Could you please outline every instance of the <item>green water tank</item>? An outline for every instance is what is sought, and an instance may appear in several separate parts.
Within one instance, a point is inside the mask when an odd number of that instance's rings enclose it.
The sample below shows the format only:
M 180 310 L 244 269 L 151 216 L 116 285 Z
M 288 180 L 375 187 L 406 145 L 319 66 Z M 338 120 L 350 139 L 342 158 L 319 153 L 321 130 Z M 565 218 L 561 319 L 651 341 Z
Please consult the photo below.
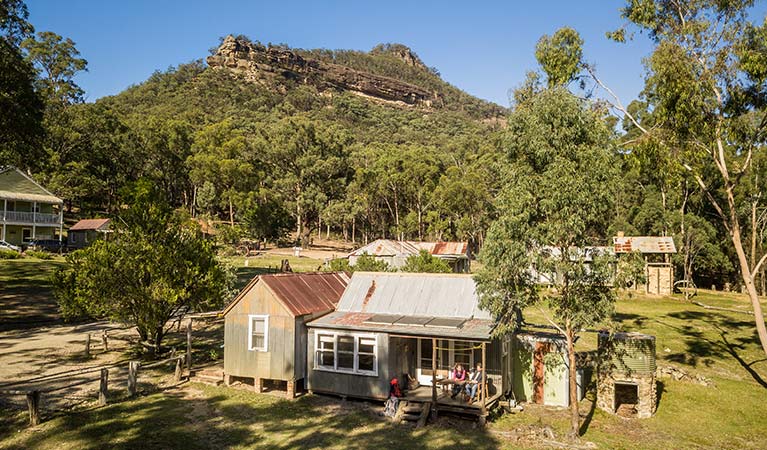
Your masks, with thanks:
M 614 333 L 600 332 L 598 338 L 599 350 L 603 367 L 610 370 L 632 374 L 645 374 L 654 373 L 656 369 L 655 336 L 632 332 L 620 332 Z

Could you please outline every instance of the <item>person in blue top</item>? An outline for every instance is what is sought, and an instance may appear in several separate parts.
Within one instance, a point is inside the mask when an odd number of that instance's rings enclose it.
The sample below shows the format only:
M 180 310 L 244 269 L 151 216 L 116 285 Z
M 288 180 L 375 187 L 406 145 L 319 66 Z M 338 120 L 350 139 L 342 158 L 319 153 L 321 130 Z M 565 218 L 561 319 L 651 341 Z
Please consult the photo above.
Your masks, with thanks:
M 477 392 L 479 386 L 482 381 L 482 372 L 483 368 L 481 363 L 477 363 L 476 368 L 469 376 L 469 379 L 465 386 L 465 390 L 469 398 L 468 402 L 472 403 L 475 399 Z

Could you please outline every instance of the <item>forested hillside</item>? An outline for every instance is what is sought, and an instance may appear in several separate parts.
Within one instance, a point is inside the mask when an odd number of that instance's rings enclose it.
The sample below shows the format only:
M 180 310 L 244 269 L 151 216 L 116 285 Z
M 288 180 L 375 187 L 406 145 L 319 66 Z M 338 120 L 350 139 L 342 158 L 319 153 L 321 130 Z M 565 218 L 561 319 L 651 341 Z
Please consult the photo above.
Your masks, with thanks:
M 591 245 L 607 245 L 613 233 L 675 235 L 680 252 L 675 258 L 678 272 L 704 286 L 738 283 L 737 260 L 718 213 L 690 171 L 685 171 L 663 140 L 648 139 L 639 129 L 654 129 L 659 110 L 649 75 L 647 93 L 629 105 L 622 126 L 604 102 L 589 99 L 590 90 L 572 86 L 589 74 L 584 65 L 562 65 L 570 56 L 557 55 L 577 33 L 571 31 L 542 39 L 535 51 L 541 67 L 514 91 L 512 110 L 476 98 L 447 83 L 409 48 L 400 44 L 380 44 L 368 52 L 356 50 L 292 49 L 284 45 L 264 45 L 241 36 L 222 39 L 207 58 L 159 72 L 117 95 L 86 104 L 72 77 L 86 66 L 71 42 L 52 33 L 28 39 L 17 50 L 36 71 L 35 89 L 42 101 L 42 134 L 19 133 L 16 145 L 0 148 L 6 161 L 26 169 L 66 201 L 68 218 L 116 214 L 132 203 L 137 181 L 154 184 L 172 205 L 192 217 L 214 223 L 223 243 L 245 238 L 310 244 L 319 232 L 361 243 L 378 237 L 469 241 L 476 252 L 481 248 L 490 225 L 499 215 L 499 195 L 519 154 L 511 149 L 542 144 L 534 141 L 519 143 L 520 136 L 536 136 L 551 147 L 571 145 L 569 140 L 558 141 L 550 126 L 537 122 L 508 124 L 508 116 L 549 87 L 569 84 L 612 130 L 605 143 L 621 175 L 614 180 L 615 200 L 610 220 L 590 235 Z M 755 168 L 733 192 L 751 261 L 763 255 L 767 217 L 759 199 L 765 185 L 763 151 L 749 161 Z M 719 183 L 713 181 L 714 196 L 724 195 Z M 685 73 L 671 65 L 666 77 Z M 562 68 L 573 71 L 569 76 L 556 77 Z M 45 67 L 51 56 L 59 64 Z
M 474 98 L 443 81 L 422 64 L 412 67 L 390 53 L 401 46 L 378 46 L 372 53 L 316 50 L 300 52 L 385 76 L 402 73 L 406 82 L 419 83 L 446 100 L 431 107 L 388 104 L 341 89 L 325 90 L 284 77 L 265 84 L 250 82 L 241 74 L 208 68 L 200 60 L 161 72 L 117 95 L 88 104 L 72 104 L 58 115 L 47 139 L 48 158 L 39 165 L 40 178 L 83 216 L 99 211 L 114 212 L 126 201 L 121 190 L 141 178 L 159 185 L 173 204 L 196 216 L 234 224 L 236 233 L 255 238 L 279 239 L 295 231 L 305 243 L 312 232 L 331 230 L 356 241 L 382 236 L 470 240 L 478 245 L 492 214 L 492 197 L 496 187 L 502 108 Z

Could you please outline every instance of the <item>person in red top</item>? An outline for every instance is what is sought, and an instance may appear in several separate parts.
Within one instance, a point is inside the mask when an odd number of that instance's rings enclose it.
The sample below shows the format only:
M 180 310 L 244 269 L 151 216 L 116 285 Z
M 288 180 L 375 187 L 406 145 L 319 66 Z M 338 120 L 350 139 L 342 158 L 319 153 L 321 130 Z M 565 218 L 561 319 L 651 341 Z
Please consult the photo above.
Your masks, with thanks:
M 403 395 L 397 378 L 395 377 L 391 379 L 390 384 L 389 397 L 385 403 L 384 415 L 391 417 L 394 417 L 398 408 L 399 400 Z
M 451 398 L 455 398 L 458 393 L 460 393 L 463 388 L 464 383 L 466 379 L 467 375 L 466 371 L 462 365 L 463 364 L 458 363 L 455 367 L 451 373 L 450 378 L 454 382 L 452 388 L 452 393 Z

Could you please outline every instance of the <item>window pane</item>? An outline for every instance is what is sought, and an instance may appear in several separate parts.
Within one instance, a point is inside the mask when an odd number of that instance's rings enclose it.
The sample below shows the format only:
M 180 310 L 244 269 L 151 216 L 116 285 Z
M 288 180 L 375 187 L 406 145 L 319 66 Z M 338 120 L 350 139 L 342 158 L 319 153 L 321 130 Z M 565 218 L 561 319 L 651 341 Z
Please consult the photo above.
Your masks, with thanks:
M 333 350 L 334 348 L 334 336 L 324 335 L 319 335 L 319 349 L 324 350 Z
M 319 354 L 319 358 L 317 358 L 317 362 L 322 366 L 333 367 L 334 363 L 333 356 L 333 352 L 324 352 L 320 351 Z
M 263 334 L 253 334 L 252 339 L 252 348 L 259 348 L 259 349 L 264 347 L 264 338 Z
M 375 339 L 367 338 L 360 338 L 358 351 L 361 353 L 374 353 L 375 349 L 375 345 L 376 343 Z
M 358 369 L 361 371 L 374 371 L 374 356 L 370 355 L 360 354 L 358 358 Z
M 338 357 L 338 369 L 344 369 L 353 370 L 354 366 L 354 353 L 341 353 L 339 350 Z
M 354 337 L 350 336 L 338 336 L 338 351 L 341 352 L 341 351 L 352 352 L 354 351 Z
M 265 320 L 262 318 L 254 318 L 253 321 L 252 329 L 254 333 L 259 333 L 263 334 L 264 333 L 265 325 Z

